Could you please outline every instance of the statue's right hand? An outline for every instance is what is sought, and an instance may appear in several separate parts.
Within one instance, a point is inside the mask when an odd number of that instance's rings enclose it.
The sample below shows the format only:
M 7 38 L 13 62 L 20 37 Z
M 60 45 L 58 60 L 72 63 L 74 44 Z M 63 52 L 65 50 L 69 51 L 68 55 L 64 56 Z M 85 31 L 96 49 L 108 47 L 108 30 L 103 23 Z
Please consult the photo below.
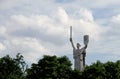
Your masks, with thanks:
M 70 42 L 72 42 L 72 38 L 70 38 Z

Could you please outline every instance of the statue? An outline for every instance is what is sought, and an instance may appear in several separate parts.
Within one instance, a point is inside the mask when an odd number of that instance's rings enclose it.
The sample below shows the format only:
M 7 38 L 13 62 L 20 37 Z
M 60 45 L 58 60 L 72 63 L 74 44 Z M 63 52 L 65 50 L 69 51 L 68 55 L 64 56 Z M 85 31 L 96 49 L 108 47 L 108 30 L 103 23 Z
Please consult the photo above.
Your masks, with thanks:
M 85 62 L 86 52 L 87 45 L 89 40 L 89 36 L 88 35 L 84 35 L 84 42 L 85 46 L 81 48 L 80 49 L 81 45 L 78 43 L 77 43 L 75 48 L 72 38 L 72 27 L 70 27 L 70 41 L 72 45 L 73 49 L 73 53 L 74 63 L 74 68 L 78 70 L 83 71 L 85 66 Z M 76 47 L 77 47 L 77 48 L 76 49 Z

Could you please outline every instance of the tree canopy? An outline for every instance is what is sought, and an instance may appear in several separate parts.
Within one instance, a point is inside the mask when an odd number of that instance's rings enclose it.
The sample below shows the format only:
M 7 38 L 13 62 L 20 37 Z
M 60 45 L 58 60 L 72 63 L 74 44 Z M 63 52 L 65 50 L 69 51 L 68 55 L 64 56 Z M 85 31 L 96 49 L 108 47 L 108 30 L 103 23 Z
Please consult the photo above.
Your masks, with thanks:
M 118 62 L 111 62 L 109 61 L 105 63 L 100 63 L 102 62 L 98 61 L 97 62 L 92 64 L 92 65 L 86 67 L 84 71 L 82 73 L 81 78 L 84 79 L 120 79 L 120 60 L 116 61 Z
M 69 59 L 65 56 L 61 57 L 51 56 L 46 55 L 42 58 L 44 59 L 40 59 L 37 64 L 32 64 L 31 69 L 30 67 L 27 71 L 28 73 L 27 78 L 32 79 L 69 79 L 72 69 L 71 66 L 72 65 Z
M 25 72 L 24 74 L 25 70 L 25 66 L 26 64 L 23 59 L 23 56 L 18 53 L 16 56 L 16 58 L 12 58 L 8 55 L 4 56 L 5 57 L 0 58 L 0 79 L 24 79 L 24 76 Z
M 72 69 L 72 65 L 70 59 L 69 61 L 68 57 L 64 56 L 59 57 L 55 56 L 44 55 L 42 59 L 41 59 L 36 63 L 34 63 L 30 66 L 32 67 L 26 68 L 28 64 L 25 63 L 24 58 L 21 54 L 18 53 L 15 58 L 13 58 L 8 55 L 4 56 L 5 57 L 0 58 L 0 79 L 120 79 L 120 60 L 113 62 L 109 61 L 105 63 L 98 61 L 90 65 L 85 67 L 85 70 L 81 72 L 77 70 Z

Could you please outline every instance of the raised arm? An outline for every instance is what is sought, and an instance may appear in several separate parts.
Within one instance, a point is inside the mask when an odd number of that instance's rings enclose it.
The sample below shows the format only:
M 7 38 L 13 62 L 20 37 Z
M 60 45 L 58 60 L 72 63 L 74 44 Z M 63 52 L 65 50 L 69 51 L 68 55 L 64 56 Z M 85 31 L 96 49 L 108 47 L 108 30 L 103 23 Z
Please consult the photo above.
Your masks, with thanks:
M 72 38 L 70 38 L 71 46 L 72 44 L 72 46 L 74 50 L 75 48 Z
M 83 47 L 86 49 L 87 48 L 87 44 Z

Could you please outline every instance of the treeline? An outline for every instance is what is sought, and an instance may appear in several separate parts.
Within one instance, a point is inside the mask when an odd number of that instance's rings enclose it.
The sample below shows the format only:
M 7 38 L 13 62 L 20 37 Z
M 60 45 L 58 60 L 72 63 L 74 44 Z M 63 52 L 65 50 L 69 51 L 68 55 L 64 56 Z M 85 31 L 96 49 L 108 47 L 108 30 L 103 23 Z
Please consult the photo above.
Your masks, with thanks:
M 60 57 L 55 56 L 43 55 L 45 56 L 36 63 L 33 63 L 30 68 L 28 68 L 26 62 L 25 64 L 24 57 L 20 54 L 18 53 L 15 58 L 13 58 L 8 55 L 4 56 L 5 57 L 0 58 L 0 79 L 120 79 L 120 60 L 119 60 L 115 62 L 111 62 L 109 61 L 105 63 L 98 61 L 89 66 L 86 66 L 85 70 L 82 72 L 77 71 L 79 70 L 74 70 L 70 67 L 72 66 L 71 61 L 67 58 L 69 57 L 64 56 Z

